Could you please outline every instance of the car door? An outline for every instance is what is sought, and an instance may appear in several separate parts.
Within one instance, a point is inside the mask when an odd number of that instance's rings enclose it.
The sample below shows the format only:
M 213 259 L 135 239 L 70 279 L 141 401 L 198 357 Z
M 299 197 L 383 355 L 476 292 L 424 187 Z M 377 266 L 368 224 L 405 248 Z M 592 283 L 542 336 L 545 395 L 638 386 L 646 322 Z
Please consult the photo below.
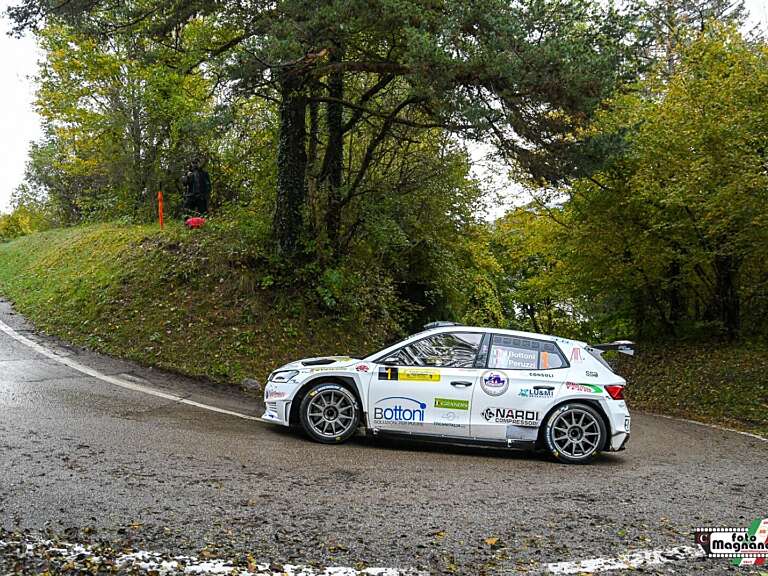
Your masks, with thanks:
M 371 382 L 368 398 L 368 408 L 369 426 L 375 430 L 434 435 L 464 437 L 469 436 L 472 394 L 483 370 L 475 366 L 483 333 L 457 331 L 432 334 L 411 342 L 379 359 L 375 363 L 375 377 Z
M 487 368 L 483 373 L 473 399 L 471 415 L 471 433 L 472 437 L 495 440 L 530 441 L 536 439 L 543 418 L 554 403 L 567 372 L 568 364 L 555 342 L 494 333 L 490 338 Z

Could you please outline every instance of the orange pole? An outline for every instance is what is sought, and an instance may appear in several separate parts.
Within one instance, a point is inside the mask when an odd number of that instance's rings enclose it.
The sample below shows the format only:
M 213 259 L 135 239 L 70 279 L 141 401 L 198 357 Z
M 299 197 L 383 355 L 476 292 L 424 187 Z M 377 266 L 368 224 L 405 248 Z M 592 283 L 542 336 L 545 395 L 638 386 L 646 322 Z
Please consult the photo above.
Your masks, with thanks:
M 164 212 L 163 195 L 162 191 L 158 191 L 158 211 L 160 228 L 163 229 L 164 225 Z

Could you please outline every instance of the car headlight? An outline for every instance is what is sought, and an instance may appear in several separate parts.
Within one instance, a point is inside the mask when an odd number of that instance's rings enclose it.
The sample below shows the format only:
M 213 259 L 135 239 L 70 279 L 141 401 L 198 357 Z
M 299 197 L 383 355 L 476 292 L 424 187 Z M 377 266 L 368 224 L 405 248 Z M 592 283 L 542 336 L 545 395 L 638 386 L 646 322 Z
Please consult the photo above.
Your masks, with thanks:
M 299 374 L 299 370 L 287 370 L 274 372 L 269 376 L 269 381 L 277 383 L 284 383 L 289 381 L 297 375 Z

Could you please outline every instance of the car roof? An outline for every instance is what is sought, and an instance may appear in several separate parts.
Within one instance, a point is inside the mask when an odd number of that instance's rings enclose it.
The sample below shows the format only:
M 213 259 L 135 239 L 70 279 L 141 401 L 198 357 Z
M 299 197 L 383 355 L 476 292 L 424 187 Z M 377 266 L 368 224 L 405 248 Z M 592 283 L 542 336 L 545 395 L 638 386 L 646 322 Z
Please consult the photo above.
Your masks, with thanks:
M 455 324 L 456 325 L 442 326 L 428 329 L 409 336 L 407 341 L 417 336 L 422 337 L 431 334 L 439 333 L 467 331 L 499 334 L 525 338 L 575 343 L 584 346 L 588 346 L 587 343 L 567 338 L 551 335 L 490 327 L 484 327 Z

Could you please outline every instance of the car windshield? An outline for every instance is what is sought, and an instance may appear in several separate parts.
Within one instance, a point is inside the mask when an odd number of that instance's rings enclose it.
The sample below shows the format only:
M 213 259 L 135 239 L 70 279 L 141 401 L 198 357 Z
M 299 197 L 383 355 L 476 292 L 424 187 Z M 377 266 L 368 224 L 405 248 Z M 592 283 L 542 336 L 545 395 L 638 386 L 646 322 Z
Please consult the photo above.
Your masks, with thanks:
M 375 357 L 380 355 L 386 350 L 396 345 L 404 344 L 417 338 L 421 337 L 431 330 L 426 330 L 411 335 L 404 339 L 393 341 L 389 343 L 383 347 L 372 352 L 368 352 L 355 357 L 360 358 L 364 358 Z

